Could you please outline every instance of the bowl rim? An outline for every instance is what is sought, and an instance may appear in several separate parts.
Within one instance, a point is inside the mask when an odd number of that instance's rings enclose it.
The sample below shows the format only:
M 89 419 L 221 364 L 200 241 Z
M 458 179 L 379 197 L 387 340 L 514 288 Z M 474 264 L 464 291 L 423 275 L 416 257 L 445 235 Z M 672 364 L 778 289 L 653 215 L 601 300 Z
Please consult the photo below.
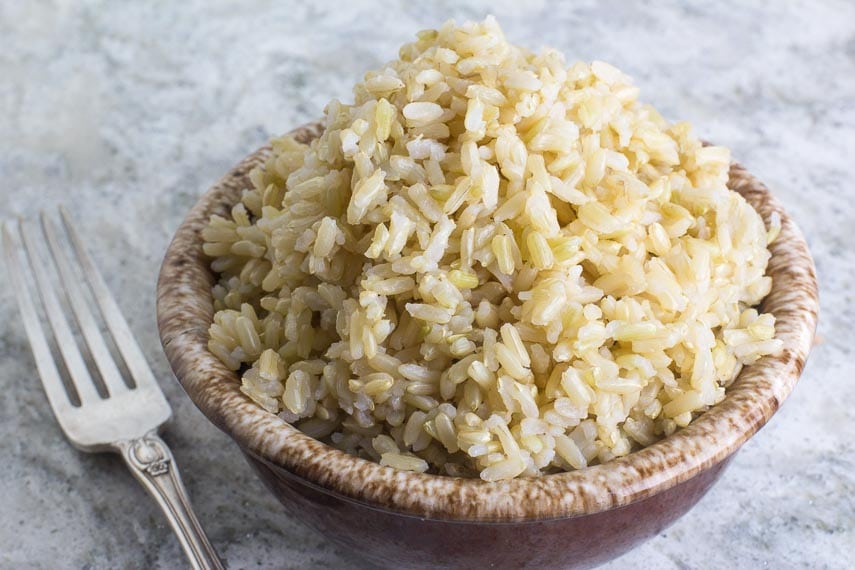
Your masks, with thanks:
M 216 280 L 202 251 L 200 233 L 212 214 L 225 214 L 249 185 L 248 173 L 264 161 L 271 151 L 269 144 L 250 154 L 200 197 L 178 229 L 164 257 L 157 285 L 157 318 L 161 342 L 176 377 L 197 407 L 253 457 L 342 497 L 384 510 L 431 519 L 508 522 L 581 516 L 631 504 L 671 488 L 730 456 L 768 421 L 792 391 L 799 378 L 813 342 L 819 307 L 815 269 L 807 244 L 795 223 L 766 187 L 738 163 L 731 164 L 729 187 L 743 195 L 768 223 L 775 213 L 781 218 L 781 233 L 770 246 L 772 254 L 766 273 L 773 277 L 773 287 L 761 307 L 777 317 L 777 337 L 783 341 L 783 351 L 744 368 L 722 401 L 681 430 L 657 443 L 607 463 L 571 472 L 496 482 L 401 471 L 344 453 L 306 435 L 277 416 L 261 408 L 239 391 L 239 378 L 207 350 L 208 329 L 213 317 L 211 289 Z M 322 132 L 321 124 L 311 123 L 289 133 L 301 142 L 309 142 Z

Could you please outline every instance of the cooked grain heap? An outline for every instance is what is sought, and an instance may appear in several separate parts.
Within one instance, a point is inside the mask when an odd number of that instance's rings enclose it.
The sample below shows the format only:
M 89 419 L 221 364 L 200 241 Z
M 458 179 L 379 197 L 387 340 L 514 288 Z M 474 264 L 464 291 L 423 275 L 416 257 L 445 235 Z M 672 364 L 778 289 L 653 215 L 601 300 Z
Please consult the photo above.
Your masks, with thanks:
M 251 173 L 252 185 L 226 219 L 215 216 L 204 233 L 205 248 L 222 280 L 214 289 L 216 313 L 208 347 L 231 369 L 242 370 L 242 391 L 256 402 L 309 434 L 342 449 L 397 468 L 495 480 L 575 469 L 623 455 L 668 435 L 720 400 L 742 366 L 779 349 L 772 316 L 752 309 L 770 290 L 767 244 L 775 235 L 741 196 L 727 189 L 729 150 L 701 145 L 686 123 L 670 124 L 637 99 L 638 91 L 620 71 L 603 62 L 565 64 L 560 53 L 548 49 L 536 55 L 507 42 L 494 19 L 427 31 L 400 50 L 400 57 L 355 86 L 352 106 L 334 100 L 326 107 L 323 135 L 306 147 L 287 136 L 275 141 L 268 161 Z

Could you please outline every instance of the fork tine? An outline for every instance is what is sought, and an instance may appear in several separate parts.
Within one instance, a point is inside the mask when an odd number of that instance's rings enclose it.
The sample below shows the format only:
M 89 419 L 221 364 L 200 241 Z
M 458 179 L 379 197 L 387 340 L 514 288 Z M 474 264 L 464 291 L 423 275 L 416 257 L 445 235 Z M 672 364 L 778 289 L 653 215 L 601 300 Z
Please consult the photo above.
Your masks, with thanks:
M 128 389 L 104 340 L 95 319 L 83 294 L 76 276 L 73 271 L 65 254 L 59 246 L 53 224 L 43 211 L 40 216 L 43 231 L 47 240 L 51 253 L 64 285 L 64 292 L 94 361 L 111 396 L 116 395 Z
M 129 372 L 138 386 L 146 386 L 160 389 L 146 360 L 115 300 L 106 285 L 101 275 L 84 246 L 72 223 L 69 215 L 64 206 L 59 206 L 60 213 L 74 250 L 106 323 L 124 360 Z
M 49 402 L 56 416 L 60 418 L 72 408 L 71 396 L 67 393 L 55 364 L 44 331 L 42 327 L 32 298 L 24 282 L 21 263 L 11 235 L 4 223 L 2 229 L 4 249 L 8 271 L 18 302 L 25 330 L 30 343 L 36 366 Z
M 94 384 L 77 346 L 74 338 L 43 267 L 32 237 L 25 228 L 23 222 L 19 219 L 18 228 L 23 240 L 30 267 L 35 277 L 36 285 L 43 303 L 48 321 L 53 331 L 57 344 L 82 405 L 98 401 L 102 398 L 97 392 Z M 44 333 L 40 331 L 36 332 L 39 327 L 34 307 L 30 299 L 27 310 L 31 324 L 27 330 L 36 355 L 36 344 L 39 344 L 39 353 L 36 357 L 37 366 L 44 362 L 52 362 L 52 357 L 44 339 Z M 40 375 L 52 405 L 56 396 L 52 397 L 51 392 L 56 392 L 61 386 L 55 386 L 58 378 L 55 366 L 45 375 L 39 365 Z M 22 307 L 21 299 L 29 296 L 22 282 L 16 287 Z M 7 258 L 14 263 L 8 253 L 11 248 L 7 244 Z M 41 336 L 41 342 L 32 339 Z M 11 245 L 11 240 L 7 238 L 6 243 Z

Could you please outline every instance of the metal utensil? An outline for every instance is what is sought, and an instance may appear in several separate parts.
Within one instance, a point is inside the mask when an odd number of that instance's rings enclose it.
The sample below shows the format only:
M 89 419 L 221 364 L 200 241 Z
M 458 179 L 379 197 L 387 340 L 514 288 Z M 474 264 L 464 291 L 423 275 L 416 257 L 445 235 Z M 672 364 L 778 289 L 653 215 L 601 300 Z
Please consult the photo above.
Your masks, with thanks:
M 7 226 L 2 226 L 6 261 L 36 365 L 51 407 L 66 436 L 75 447 L 86 452 L 115 452 L 120 454 L 135 477 L 155 499 L 169 521 L 193 567 L 200 569 L 219 569 L 224 568 L 193 511 L 170 449 L 158 435 L 159 428 L 171 417 L 171 410 L 125 320 L 74 228 L 65 209 L 59 209 L 66 232 L 62 236 L 44 211 L 41 216 L 41 235 L 18 219 L 18 231 L 23 239 L 24 264 L 20 258 L 20 249 Z M 23 275 L 28 266 L 31 272 L 67 376 L 64 381 L 53 355 L 32 294 Z M 85 294 L 86 282 L 128 371 L 124 376 L 110 351 Z M 64 295 L 94 363 L 91 373 L 64 314 L 59 295 Z M 40 251 L 41 244 L 46 241 L 60 280 L 52 280 L 47 269 L 50 263 Z M 70 241 L 77 264 L 65 253 L 60 241 Z M 85 279 L 80 279 L 73 265 L 78 265 Z

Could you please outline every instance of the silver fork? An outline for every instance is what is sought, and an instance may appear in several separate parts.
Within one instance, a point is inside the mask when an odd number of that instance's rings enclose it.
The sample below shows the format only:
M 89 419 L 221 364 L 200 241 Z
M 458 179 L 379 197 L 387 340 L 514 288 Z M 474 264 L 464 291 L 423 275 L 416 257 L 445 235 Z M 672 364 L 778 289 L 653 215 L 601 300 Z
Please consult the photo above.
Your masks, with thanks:
M 155 499 L 169 521 L 193 567 L 200 569 L 223 569 L 222 565 L 193 511 L 170 449 L 158 435 L 159 428 L 171 417 L 171 410 L 126 322 L 71 222 L 67 210 L 59 208 L 67 236 L 92 295 L 130 375 L 124 379 L 106 344 L 84 292 L 85 286 L 73 271 L 73 263 L 64 252 L 55 226 L 44 212 L 41 216 L 42 240 L 19 219 L 18 230 L 23 240 L 26 263 L 21 263 L 18 247 L 7 225 L 2 226 L 6 261 L 36 365 L 52 410 L 69 441 L 82 452 L 119 452 L 135 477 Z M 23 276 L 26 265 L 30 267 L 49 324 L 70 380 L 70 385 L 63 381 L 52 354 L 32 296 Z M 99 392 L 63 312 L 57 289 L 65 296 L 103 383 Z M 40 241 L 46 241 L 61 281 L 52 284 L 38 249 Z

